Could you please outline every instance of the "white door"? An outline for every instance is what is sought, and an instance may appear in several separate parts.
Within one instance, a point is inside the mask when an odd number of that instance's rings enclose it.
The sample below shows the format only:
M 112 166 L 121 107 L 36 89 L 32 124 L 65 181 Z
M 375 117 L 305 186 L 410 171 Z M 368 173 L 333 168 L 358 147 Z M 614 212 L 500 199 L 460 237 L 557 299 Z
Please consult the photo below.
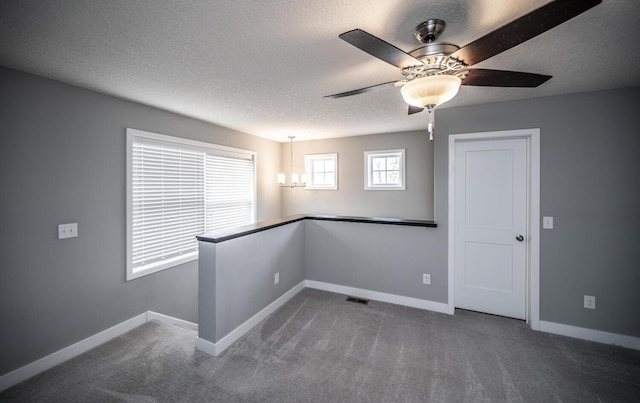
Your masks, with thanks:
M 455 143 L 454 182 L 455 213 L 454 228 L 454 293 L 455 307 L 522 319 L 526 318 L 527 200 L 527 139 L 512 139 L 461 141 Z

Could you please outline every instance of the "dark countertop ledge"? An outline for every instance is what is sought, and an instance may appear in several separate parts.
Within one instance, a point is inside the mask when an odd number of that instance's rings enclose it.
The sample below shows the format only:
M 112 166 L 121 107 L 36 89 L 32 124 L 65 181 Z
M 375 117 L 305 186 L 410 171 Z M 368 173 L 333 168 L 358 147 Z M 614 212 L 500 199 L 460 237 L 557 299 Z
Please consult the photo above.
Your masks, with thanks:
M 200 241 L 205 242 L 218 243 L 241 237 L 303 220 L 335 221 L 342 222 L 361 223 L 395 225 L 434 228 L 438 227 L 435 221 L 380 217 L 360 217 L 329 215 L 310 215 L 298 214 L 267 221 L 260 222 L 243 226 L 217 231 L 197 236 L 195 237 Z

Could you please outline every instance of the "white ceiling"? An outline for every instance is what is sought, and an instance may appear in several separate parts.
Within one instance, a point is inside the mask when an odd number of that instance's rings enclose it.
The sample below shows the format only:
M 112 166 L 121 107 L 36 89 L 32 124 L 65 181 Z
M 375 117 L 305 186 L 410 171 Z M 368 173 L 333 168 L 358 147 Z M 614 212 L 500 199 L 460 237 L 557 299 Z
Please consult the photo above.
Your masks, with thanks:
M 407 51 L 419 46 L 411 34 L 415 25 L 432 17 L 448 22 L 440 41 L 462 46 L 549 1 L 543 0 L 268 0 L 260 2 L 253 0 L 4 0 L 0 2 L 0 65 L 10 67 L 183 114 L 259 136 L 285 142 L 290 134 L 301 140 L 422 129 L 426 128 L 426 112 L 409 116 L 398 87 L 337 99 L 323 99 L 323 96 L 403 78 L 398 70 L 339 39 L 338 34 L 358 27 Z M 474 66 L 553 75 L 552 79 L 536 89 L 462 87 L 456 98 L 440 108 L 640 85 L 640 5 L 637 0 L 605 0 L 600 5 L 527 42 Z

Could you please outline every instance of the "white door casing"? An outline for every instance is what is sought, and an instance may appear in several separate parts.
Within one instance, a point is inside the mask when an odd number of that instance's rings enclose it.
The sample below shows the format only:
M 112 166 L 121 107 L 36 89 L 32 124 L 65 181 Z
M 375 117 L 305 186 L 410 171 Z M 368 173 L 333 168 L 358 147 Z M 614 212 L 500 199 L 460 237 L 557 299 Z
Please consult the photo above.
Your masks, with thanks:
M 450 135 L 449 140 L 449 263 L 449 292 L 448 299 L 449 313 L 454 314 L 455 306 L 508 316 L 526 319 L 536 331 L 539 326 L 539 129 Z M 520 197 L 524 199 L 511 204 L 512 197 Z M 522 235 L 524 239 L 521 243 L 516 240 L 516 235 Z M 514 164 L 514 158 L 523 162 Z M 467 206 L 466 200 L 475 201 Z

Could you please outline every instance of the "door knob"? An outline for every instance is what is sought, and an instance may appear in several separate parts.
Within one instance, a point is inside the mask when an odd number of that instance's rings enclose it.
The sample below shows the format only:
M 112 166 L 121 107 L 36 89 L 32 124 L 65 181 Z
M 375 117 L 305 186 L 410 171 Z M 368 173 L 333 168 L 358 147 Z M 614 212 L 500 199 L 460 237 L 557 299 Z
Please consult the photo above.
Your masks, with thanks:
M 517 235 L 516 238 L 517 241 L 522 242 L 524 239 L 523 235 Z

